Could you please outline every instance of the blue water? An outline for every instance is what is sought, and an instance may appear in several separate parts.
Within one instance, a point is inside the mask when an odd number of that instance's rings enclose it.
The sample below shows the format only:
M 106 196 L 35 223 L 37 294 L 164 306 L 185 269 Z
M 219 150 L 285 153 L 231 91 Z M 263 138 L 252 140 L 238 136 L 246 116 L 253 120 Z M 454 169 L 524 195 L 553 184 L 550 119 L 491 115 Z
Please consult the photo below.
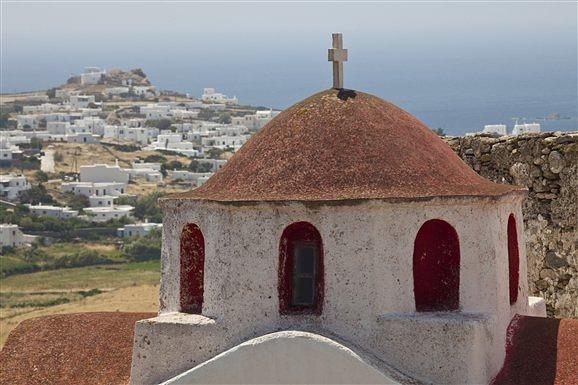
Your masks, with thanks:
M 447 133 L 457 135 L 481 130 L 485 124 L 507 124 L 510 131 L 516 117 L 522 122 L 539 121 L 543 131 L 578 130 L 576 63 L 550 63 L 547 59 L 514 67 L 476 62 L 475 58 L 457 60 L 451 57 L 434 57 L 421 61 L 409 55 L 406 63 L 399 57 L 395 60 L 364 60 L 365 52 L 359 52 L 360 57 L 345 64 L 345 87 L 375 94 L 407 110 L 432 128 L 442 127 Z M 70 73 L 77 72 L 86 64 L 97 64 L 104 67 L 143 68 L 157 88 L 186 92 L 198 97 L 203 87 L 215 87 L 220 91 L 230 95 L 237 95 L 241 103 L 283 109 L 313 93 L 329 87 L 331 81 L 330 64 L 318 55 L 309 61 L 288 65 L 283 56 L 257 61 L 245 58 L 233 63 L 217 54 L 211 58 L 193 59 L 185 56 L 169 62 L 152 57 L 126 61 L 120 54 L 118 58 L 99 57 L 98 61 L 81 57 L 70 60 L 47 61 L 40 71 L 26 60 L 9 69 L 9 77 L 4 78 L 3 92 L 23 91 L 47 88 L 64 82 Z M 538 120 L 556 112 L 571 119 L 552 121 Z

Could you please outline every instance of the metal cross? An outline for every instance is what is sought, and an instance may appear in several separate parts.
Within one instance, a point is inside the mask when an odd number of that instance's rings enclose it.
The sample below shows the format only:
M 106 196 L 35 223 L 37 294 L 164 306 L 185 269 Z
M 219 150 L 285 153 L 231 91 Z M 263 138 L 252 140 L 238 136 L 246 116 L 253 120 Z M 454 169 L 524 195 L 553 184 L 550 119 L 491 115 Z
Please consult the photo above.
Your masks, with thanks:
M 333 61 L 333 88 L 338 89 L 343 89 L 343 62 L 347 61 L 348 55 L 347 49 L 343 49 L 343 42 L 341 33 L 333 33 L 332 38 L 333 43 L 332 46 L 334 47 L 328 50 L 328 61 Z

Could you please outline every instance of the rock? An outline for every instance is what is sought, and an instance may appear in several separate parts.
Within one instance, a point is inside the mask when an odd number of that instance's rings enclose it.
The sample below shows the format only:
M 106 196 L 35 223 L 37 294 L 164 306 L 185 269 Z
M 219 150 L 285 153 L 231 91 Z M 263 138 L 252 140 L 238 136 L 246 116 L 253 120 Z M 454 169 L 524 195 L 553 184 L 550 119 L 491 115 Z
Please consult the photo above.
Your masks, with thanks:
M 533 164 L 538 165 L 538 166 L 543 164 L 544 163 L 544 159 L 542 158 L 536 158 L 533 160 Z
M 560 136 L 556 138 L 555 143 L 558 144 L 562 144 L 567 143 L 576 142 L 578 138 L 568 135 L 566 136 Z
M 546 281 L 542 279 L 537 281 L 536 280 L 535 284 L 538 289 L 538 290 L 543 291 L 547 290 L 549 286 L 549 283 Z
M 474 155 L 474 150 L 470 148 L 467 148 L 464 152 L 465 155 Z
M 550 153 L 551 150 L 548 148 L 543 148 L 541 151 L 541 153 L 546 155 Z
M 488 163 L 492 160 L 492 156 L 489 154 L 484 154 L 480 157 L 480 161 L 484 163 Z
M 532 178 L 530 175 L 530 168 L 526 163 L 517 162 L 510 167 L 509 172 L 511 176 L 512 176 L 514 180 L 514 184 L 519 185 L 527 186 L 531 186 L 532 182 Z
M 550 166 L 550 170 L 551 172 L 556 174 L 560 172 L 564 168 L 565 164 L 565 163 L 564 159 L 561 153 L 557 151 L 553 151 L 549 153 L 548 158 L 548 162 Z
M 537 193 L 535 196 L 537 197 L 535 198 L 549 200 L 556 199 L 557 197 L 557 195 L 552 193 Z
M 545 265 L 553 269 L 555 269 L 569 266 L 568 262 L 562 258 L 559 257 L 556 252 L 552 251 L 550 251 L 546 253 L 545 260 Z
M 556 278 L 556 273 L 551 269 L 543 269 L 542 271 L 541 269 L 539 276 L 543 279 L 547 278 L 554 279 Z

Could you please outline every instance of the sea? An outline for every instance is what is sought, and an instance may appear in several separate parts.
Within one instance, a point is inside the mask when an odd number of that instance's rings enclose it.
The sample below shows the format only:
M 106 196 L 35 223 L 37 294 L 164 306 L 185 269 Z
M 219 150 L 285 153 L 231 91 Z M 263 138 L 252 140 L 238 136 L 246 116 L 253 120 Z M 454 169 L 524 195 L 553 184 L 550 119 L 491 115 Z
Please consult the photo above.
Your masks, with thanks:
M 345 87 L 370 93 L 390 101 L 409 112 L 433 129 L 442 128 L 447 135 L 459 135 L 481 131 L 486 124 L 506 124 L 510 133 L 516 121 L 523 123 L 539 122 L 543 131 L 578 131 L 578 99 L 576 66 L 569 63 L 549 70 L 547 59 L 533 65 L 514 66 L 460 61 L 449 57 L 446 63 L 437 56 L 434 60 L 382 60 L 378 62 L 355 60 L 345 63 Z M 142 68 L 156 88 L 178 91 L 199 97 L 204 87 L 214 87 L 219 92 L 238 97 L 241 104 L 279 109 L 284 109 L 312 94 L 331 86 L 331 66 L 325 58 L 306 63 L 283 65 L 283 60 L 255 60 L 245 59 L 232 63 L 220 58 L 174 62 L 152 57 L 138 62 L 117 62 L 111 58 L 100 63 L 60 60 L 56 62 L 47 61 L 41 70 L 25 61 L 5 71 L 2 92 L 28 91 L 48 88 L 63 83 L 73 73 L 80 73 L 85 65 L 99 65 L 104 68 Z M 546 119 L 555 115 L 558 119 Z

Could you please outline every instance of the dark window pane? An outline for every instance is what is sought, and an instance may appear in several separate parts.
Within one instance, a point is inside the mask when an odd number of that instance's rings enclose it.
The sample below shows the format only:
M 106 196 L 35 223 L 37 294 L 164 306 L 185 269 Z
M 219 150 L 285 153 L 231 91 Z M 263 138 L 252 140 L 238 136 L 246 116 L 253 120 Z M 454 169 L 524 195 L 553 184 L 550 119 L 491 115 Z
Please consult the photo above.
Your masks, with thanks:
M 306 275 L 311 276 L 314 274 L 315 258 L 315 251 L 313 246 L 307 245 L 297 245 L 295 248 L 295 267 L 294 271 L 296 275 Z
M 314 287 L 314 282 L 313 278 L 307 277 L 297 278 L 294 280 L 293 297 L 293 305 L 313 305 Z

